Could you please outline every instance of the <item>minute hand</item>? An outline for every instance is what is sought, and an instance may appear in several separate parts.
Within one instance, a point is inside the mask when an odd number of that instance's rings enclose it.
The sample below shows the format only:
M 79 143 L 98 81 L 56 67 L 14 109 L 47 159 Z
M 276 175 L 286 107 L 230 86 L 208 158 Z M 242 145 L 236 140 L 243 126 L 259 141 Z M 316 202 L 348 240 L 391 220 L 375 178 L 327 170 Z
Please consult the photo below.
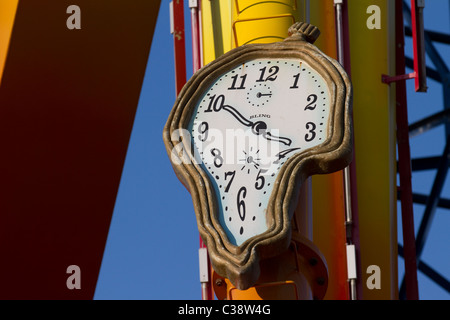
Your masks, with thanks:
M 230 113 L 242 124 L 248 127 L 251 127 L 253 133 L 257 135 L 262 135 L 265 139 L 282 143 L 290 147 L 292 140 L 288 138 L 274 136 L 269 132 L 267 132 L 267 124 L 263 121 L 253 122 L 247 119 L 241 114 L 233 107 L 225 104 L 222 108 Z

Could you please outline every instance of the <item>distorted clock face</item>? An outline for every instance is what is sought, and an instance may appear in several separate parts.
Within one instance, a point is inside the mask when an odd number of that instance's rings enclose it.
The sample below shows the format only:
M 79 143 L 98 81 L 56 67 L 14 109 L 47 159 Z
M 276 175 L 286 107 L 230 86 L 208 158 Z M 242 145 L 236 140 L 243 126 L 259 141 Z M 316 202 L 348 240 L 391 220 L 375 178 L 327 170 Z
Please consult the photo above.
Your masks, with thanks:
M 329 134 L 328 125 L 330 114 L 330 93 L 326 82 L 321 75 L 307 63 L 296 58 L 265 58 L 248 61 L 223 74 L 214 81 L 197 102 L 189 126 L 194 154 L 214 185 L 219 208 L 219 221 L 231 244 L 239 246 L 252 237 L 264 233 L 268 228 L 266 216 L 270 195 L 280 168 L 291 156 L 325 142 Z

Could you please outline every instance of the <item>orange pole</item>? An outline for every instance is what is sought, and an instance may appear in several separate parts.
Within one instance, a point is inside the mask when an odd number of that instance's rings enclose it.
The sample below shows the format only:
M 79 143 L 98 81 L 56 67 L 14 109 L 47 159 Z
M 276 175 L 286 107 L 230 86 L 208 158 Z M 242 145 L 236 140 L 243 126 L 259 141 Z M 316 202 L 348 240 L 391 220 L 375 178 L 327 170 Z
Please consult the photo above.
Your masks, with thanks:
M 349 292 L 347 276 L 346 236 L 345 223 L 345 210 L 344 177 L 343 170 L 329 175 L 313 176 L 313 199 L 314 221 L 313 231 L 314 237 L 314 243 L 319 246 L 327 261 L 330 276 L 328 284 L 328 288 L 325 299 L 334 300 L 345 300 L 349 299 Z M 337 60 L 337 47 L 335 33 L 335 21 L 334 0 L 318 0 L 310 2 L 310 15 L 311 23 L 319 28 L 324 36 L 320 37 L 316 44 L 324 53 Z

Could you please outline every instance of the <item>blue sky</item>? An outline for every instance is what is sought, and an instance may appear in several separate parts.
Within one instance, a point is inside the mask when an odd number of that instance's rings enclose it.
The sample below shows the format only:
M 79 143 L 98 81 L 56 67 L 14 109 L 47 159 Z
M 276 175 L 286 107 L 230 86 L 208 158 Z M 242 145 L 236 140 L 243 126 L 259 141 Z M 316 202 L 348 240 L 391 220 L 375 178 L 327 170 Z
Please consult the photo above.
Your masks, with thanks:
M 173 44 L 169 21 L 169 0 L 162 0 L 145 77 L 129 146 L 95 295 L 95 299 L 201 299 L 198 263 L 199 238 L 191 196 L 175 176 L 165 150 L 162 138 L 162 130 L 175 100 Z M 450 216 L 447 211 L 438 208 L 422 258 L 448 279 L 450 275 L 450 235 L 448 231 Z M 414 93 L 412 79 L 408 83 L 408 103 L 410 123 L 442 110 L 442 89 L 439 83 L 429 80 L 429 93 Z M 411 140 L 412 157 L 441 155 L 444 147 L 444 133 L 441 127 Z M 426 2 L 425 25 L 427 29 L 449 33 L 449 0 L 435 0 Z M 420 299 L 449 299 L 450 295 L 429 280 L 419 272 Z M 413 191 L 426 194 L 430 192 L 434 176 L 433 170 L 413 174 Z M 186 15 L 188 77 L 192 74 L 192 60 L 189 45 L 190 19 Z M 450 46 L 436 45 L 446 61 L 450 66 Z M 414 205 L 416 231 L 425 206 Z M 450 182 L 448 177 L 442 197 L 450 198 Z M 407 55 L 412 56 L 411 41 L 407 40 Z M 399 258 L 399 279 L 403 273 L 403 261 Z

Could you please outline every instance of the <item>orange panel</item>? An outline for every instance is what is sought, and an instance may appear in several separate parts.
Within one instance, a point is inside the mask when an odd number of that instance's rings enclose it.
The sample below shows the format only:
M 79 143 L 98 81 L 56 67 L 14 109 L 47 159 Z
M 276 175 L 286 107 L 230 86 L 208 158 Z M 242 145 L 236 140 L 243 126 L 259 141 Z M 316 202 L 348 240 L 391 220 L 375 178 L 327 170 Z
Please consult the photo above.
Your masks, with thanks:
M 73 2 L 49 0 L 21 0 L 18 6 L 0 90 L 0 142 L 1 150 L 0 165 L 3 169 L 0 184 L 0 299 L 92 299 L 94 293 L 128 144 L 141 89 L 160 1 L 143 0 L 123 1 L 98 0 L 94 1 L 76 1 L 81 10 L 81 29 L 69 30 L 66 26 L 67 8 Z M 79 265 L 81 273 L 81 289 L 70 289 L 66 286 L 67 268 L 71 265 Z
M 5 60 L 6 60 L 9 44 L 13 26 L 18 3 L 19 0 L 10 0 L 6 1 L 1 1 L 0 4 L 0 85 L 3 72 Z

